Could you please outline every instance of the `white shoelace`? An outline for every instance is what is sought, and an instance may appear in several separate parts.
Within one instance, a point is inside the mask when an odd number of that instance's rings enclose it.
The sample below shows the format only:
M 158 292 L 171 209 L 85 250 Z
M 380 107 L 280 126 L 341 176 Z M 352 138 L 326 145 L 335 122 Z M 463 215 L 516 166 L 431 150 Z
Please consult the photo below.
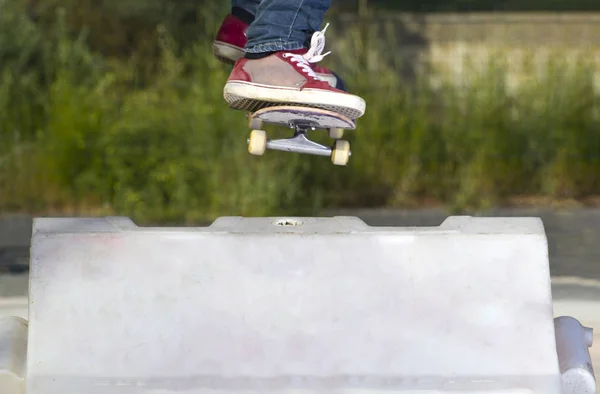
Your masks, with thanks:
M 314 79 L 319 81 L 323 80 L 316 75 L 310 64 L 311 63 L 316 63 L 320 61 L 326 56 L 331 53 L 330 51 L 324 54 L 321 54 L 325 46 L 325 32 L 330 24 L 328 22 L 322 31 L 316 31 L 311 38 L 311 46 L 307 52 L 304 55 L 288 53 L 284 53 L 282 57 L 291 58 L 291 62 L 296 62 L 303 72 Z

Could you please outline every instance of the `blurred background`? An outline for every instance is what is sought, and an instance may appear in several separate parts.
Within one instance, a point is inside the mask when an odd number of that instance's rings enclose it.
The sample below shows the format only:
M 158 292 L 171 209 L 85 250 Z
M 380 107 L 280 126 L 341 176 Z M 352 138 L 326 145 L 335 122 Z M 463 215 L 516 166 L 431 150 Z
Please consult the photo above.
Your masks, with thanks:
M 600 189 L 600 145 L 598 87 L 600 12 L 587 11 L 596 3 L 589 0 L 480 0 L 334 1 L 328 14 L 327 49 L 333 51 L 322 63 L 343 77 L 350 91 L 363 96 L 369 105 L 355 132 L 348 133 L 354 154 L 346 168 L 334 167 L 326 158 L 271 152 L 259 158 L 247 154 L 248 130 L 244 112 L 229 110 L 221 94 L 230 69 L 212 56 L 212 40 L 229 7 L 229 1 L 167 0 L 0 0 L 0 208 L 4 212 L 25 212 L 35 215 L 126 215 L 140 224 L 204 224 L 221 215 L 314 215 L 331 208 L 410 208 L 442 206 L 458 213 L 509 205 L 592 204 Z M 274 135 L 286 135 L 286 130 L 268 129 Z M 329 142 L 325 133 L 315 134 L 317 140 Z
M 26 314 L 28 252 L 32 216 L 128 216 L 140 225 L 204 226 L 219 216 L 355 215 L 372 225 L 438 225 L 449 214 L 520 216 L 541 216 L 548 232 L 555 307 L 588 323 L 600 322 L 600 241 L 600 105 L 600 3 L 596 0 L 335 0 L 327 16 L 326 50 L 333 51 L 322 63 L 344 78 L 349 90 L 364 97 L 368 108 L 356 131 L 347 133 L 353 152 L 348 167 L 336 167 L 326 158 L 267 151 L 263 158 L 248 155 L 246 140 L 249 133 L 244 112 L 229 110 L 221 94 L 230 69 L 212 56 L 212 40 L 230 6 L 228 1 L 178 0 L 0 0 L 0 272 L 0 313 Z M 285 130 L 267 127 L 271 136 L 285 136 Z M 324 133 L 312 136 L 318 141 L 330 143 Z

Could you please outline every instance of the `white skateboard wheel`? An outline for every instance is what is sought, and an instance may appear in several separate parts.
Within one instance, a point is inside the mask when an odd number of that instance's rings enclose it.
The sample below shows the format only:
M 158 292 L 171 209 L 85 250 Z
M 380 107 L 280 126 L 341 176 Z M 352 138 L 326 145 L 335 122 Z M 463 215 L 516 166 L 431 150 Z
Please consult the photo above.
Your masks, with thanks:
M 252 130 L 250 136 L 248 146 L 248 151 L 250 154 L 259 156 L 264 154 L 266 147 L 267 138 L 265 130 Z
M 337 140 L 335 143 L 334 148 L 332 152 L 331 158 L 333 165 L 340 165 L 344 166 L 348 163 L 350 155 L 350 145 L 348 141 L 342 140 Z

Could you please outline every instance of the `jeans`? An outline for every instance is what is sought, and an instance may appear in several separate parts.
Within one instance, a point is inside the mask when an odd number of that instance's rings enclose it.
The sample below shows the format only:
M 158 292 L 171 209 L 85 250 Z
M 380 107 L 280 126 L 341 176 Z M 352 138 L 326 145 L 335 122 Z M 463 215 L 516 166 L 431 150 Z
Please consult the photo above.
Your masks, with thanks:
M 331 4 L 331 0 L 232 0 L 232 7 L 240 7 L 256 17 L 247 32 L 248 41 L 245 50 L 249 53 L 257 53 L 299 49 L 309 47 L 312 34 L 321 28 L 325 14 Z

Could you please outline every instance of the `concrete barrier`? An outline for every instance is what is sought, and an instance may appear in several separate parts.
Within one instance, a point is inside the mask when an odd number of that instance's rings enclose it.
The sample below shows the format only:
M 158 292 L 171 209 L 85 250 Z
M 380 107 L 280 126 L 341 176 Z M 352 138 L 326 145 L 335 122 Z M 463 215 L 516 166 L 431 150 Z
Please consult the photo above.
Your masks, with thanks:
M 412 392 L 416 390 L 481 393 L 561 392 L 561 351 L 557 346 L 551 295 L 547 242 L 541 220 L 534 218 L 488 218 L 450 217 L 439 227 L 371 227 L 354 217 L 326 218 L 222 218 L 206 228 L 140 228 L 126 218 L 84 219 L 35 219 L 33 230 L 30 279 L 27 376 L 27 394 L 212 393 L 218 391 L 290 393 L 295 392 Z M 579 350 L 588 345 L 581 336 L 569 334 L 565 334 Z M 596 388 L 593 380 L 584 382 L 578 392 Z M 582 364 L 570 361 L 565 371 Z

